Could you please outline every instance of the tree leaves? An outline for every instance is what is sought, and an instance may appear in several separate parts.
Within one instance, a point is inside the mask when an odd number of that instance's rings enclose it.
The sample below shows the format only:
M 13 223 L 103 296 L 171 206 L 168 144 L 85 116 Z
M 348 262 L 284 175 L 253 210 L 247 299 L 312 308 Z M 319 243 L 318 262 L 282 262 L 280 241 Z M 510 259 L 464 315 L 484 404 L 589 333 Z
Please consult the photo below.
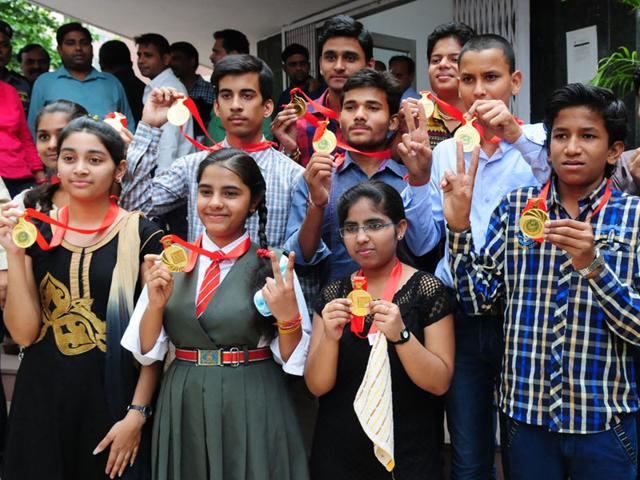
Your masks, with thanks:
M 600 60 L 598 70 L 596 75 L 590 84 L 613 89 L 621 98 L 631 93 L 635 93 L 634 80 L 634 72 L 640 67 L 640 63 L 637 51 L 632 51 L 627 48 L 622 46 L 615 52 L 609 56 Z
M 13 30 L 12 46 L 14 55 L 8 66 L 9 69 L 20 72 L 16 57 L 17 52 L 24 46 L 30 43 L 36 43 L 41 45 L 49 52 L 51 59 L 51 67 L 54 69 L 60 66 L 60 60 L 55 50 L 55 31 L 60 26 L 58 22 L 49 10 L 22 0 L 0 0 L 0 10 L 3 20 L 10 24 Z

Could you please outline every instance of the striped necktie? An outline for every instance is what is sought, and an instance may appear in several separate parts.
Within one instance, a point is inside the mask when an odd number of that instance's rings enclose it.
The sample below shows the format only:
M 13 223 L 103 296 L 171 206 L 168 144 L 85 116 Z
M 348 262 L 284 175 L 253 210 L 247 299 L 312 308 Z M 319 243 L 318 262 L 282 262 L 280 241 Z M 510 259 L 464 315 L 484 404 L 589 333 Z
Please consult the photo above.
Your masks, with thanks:
M 199 318 L 205 310 L 220 284 L 220 262 L 224 260 L 231 260 L 239 258 L 246 253 L 250 246 L 250 239 L 247 237 L 244 241 L 227 254 L 221 251 L 207 253 L 207 256 L 211 259 L 211 263 L 207 269 L 196 300 L 196 317 Z

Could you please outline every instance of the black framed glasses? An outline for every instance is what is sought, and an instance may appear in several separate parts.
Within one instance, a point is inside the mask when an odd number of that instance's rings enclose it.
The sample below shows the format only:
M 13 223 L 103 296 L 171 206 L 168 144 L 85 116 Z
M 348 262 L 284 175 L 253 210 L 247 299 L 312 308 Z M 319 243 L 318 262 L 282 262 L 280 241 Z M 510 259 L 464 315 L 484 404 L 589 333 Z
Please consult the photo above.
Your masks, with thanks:
M 387 223 L 373 223 L 361 226 L 354 224 L 349 224 L 339 229 L 340 237 L 345 238 L 356 236 L 361 229 L 365 233 L 376 233 L 382 231 L 387 228 L 391 226 L 396 225 L 392 222 Z

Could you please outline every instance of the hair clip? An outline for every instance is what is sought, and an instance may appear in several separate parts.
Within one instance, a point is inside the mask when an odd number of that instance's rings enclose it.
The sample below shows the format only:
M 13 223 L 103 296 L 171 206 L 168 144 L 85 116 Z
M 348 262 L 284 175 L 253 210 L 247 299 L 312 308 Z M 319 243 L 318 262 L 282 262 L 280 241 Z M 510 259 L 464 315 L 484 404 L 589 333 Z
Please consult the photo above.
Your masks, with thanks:
M 257 249 L 257 253 L 258 257 L 263 258 L 270 258 L 272 251 L 268 249 Z

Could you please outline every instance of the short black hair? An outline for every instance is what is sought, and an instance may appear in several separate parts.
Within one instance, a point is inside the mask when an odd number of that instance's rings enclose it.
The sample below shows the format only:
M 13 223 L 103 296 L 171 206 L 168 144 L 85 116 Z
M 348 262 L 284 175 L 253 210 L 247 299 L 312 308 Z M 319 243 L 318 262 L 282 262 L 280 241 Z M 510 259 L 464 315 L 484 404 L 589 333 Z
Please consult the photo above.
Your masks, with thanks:
M 240 54 L 238 55 L 227 55 L 216 64 L 212 78 L 212 83 L 216 92 L 218 92 L 220 79 L 228 75 L 236 75 L 248 73 L 259 73 L 259 85 L 263 103 L 272 98 L 274 86 L 274 80 L 272 71 L 264 61 L 252 55 L 246 54 Z
M 408 65 L 409 73 L 410 74 L 414 74 L 416 66 L 414 60 L 409 57 L 410 56 L 402 55 L 396 55 L 398 56 L 394 56 L 389 59 L 389 67 L 391 67 L 391 64 L 395 62 L 404 62 Z
M 390 218 L 393 223 L 397 225 L 400 221 L 406 219 L 405 211 L 401 195 L 398 191 L 388 184 L 384 182 L 376 180 L 369 180 L 360 183 L 352 187 L 342 194 L 338 200 L 337 212 L 338 214 L 339 227 L 342 228 L 348 216 L 349 209 L 362 198 L 367 198 L 374 204 L 375 208 L 385 215 Z
M 132 67 L 131 53 L 127 45 L 123 42 L 119 40 L 111 40 L 106 42 L 100 47 L 99 54 L 99 63 L 102 68 L 111 68 L 124 66 L 127 67 Z
M 428 37 L 427 42 L 427 59 L 430 61 L 433 50 L 437 42 L 442 39 L 452 37 L 456 39 L 462 48 L 472 37 L 476 36 L 476 32 L 469 26 L 461 22 L 451 21 L 437 26 Z
M 343 88 L 343 93 L 359 88 L 364 88 L 371 87 L 381 90 L 385 92 L 389 110 L 391 115 L 398 113 L 401 99 L 403 93 L 397 80 L 390 72 L 380 72 L 376 70 L 368 68 L 364 68 L 357 72 L 348 79 Z
M 513 47 L 509 41 L 503 37 L 496 34 L 482 34 L 473 37 L 463 46 L 458 59 L 458 63 L 460 66 L 464 54 L 469 51 L 482 51 L 492 49 L 496 49 L 501 50 L 509 67 L 509 73 L 515 72 L 515 53 Z
M 181 42 L 176 42 L 170 45 L 170 52 L 172 53 L 177 51 L 185 54 L 188 58 L 195 59 L 196 67 L 199 63 L 199 55 L 197 50 L 194 45 L 188 42 L 180 41 Z
M 231 29 L 225 29 L 214 32 L 213 36 L 215 40 L 222 39 L 222 45 L 227 53 L 234 52 L 241 54 L 249 54 L 249 42 L 245 34 L 237 30 Z
M 22 63 L 22 55 L 38 49 L 41 49 L 44 53 L 48 61 L 50 61 L 50 56 L 47 50 L 43 46 L 39 44 L 32 43 L 24 46 L 19 50 L 16 56 L 18 63 Z
M 67 34 L 76 31 L 83 33 L 87 37 L 89 41 L 92 41 L 92 37 L 90 32 L 88 29 L 78 22 L 70 22 L 72 23 L 65 24 L 59 27 L 56 32 L 56 39 L 58 45 L 62 45 L 63 41 Z
M 373 40 L 369 31 L 365 29 L 362 23 L 347 15 L 338 15 L 327 20 L 324 24 L 318 40 L 319 49 L 322 53 L 323 47 L 327 40 L 337 37 L 349 37 L 357 39 L 364 52 L 366 61 L 369 61 L 373 56 Z
M 303 55 L 309 61 L 309 52 L 307 48 L 302 45 L 294 43 L 287 46 L 284 50 L 281 55 L 281 59 L 283 63 L 287 63 L 286 62 L 288 58 L 294 55 Z
M 547 136 L 546 143 L 547 150 L 549 153 L 553 127 L 559 112 L 567 108 L 576 107 L 585 107 L 602 117 L 609 139 L 608 145 L 612 146 L 616 141 L 624 141 L 629 133 L 627 112 L 624 104 L 610 89 L 588 85 L 580 83 L 572 83 L 554 91 L 545 106 L 545 113 L 544 124 Z M 607 164 L 605 171 L 605 176 L 612 176 L 616 166 Z
M 134 40 L 137 45 L 151 45 L 155 46 L 161 56 L 165 55 L 170 54 L 170 48 L 168 40 L 163 36 L 159 34 L 155 33 L 148 33 L 135 37 Z

